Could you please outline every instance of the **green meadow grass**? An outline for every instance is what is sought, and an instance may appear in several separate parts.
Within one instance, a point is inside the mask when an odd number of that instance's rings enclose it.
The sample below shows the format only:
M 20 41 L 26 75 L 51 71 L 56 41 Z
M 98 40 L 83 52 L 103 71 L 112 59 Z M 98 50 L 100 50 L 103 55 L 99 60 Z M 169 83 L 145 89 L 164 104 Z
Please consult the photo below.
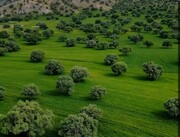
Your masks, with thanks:
M 80 108 L 89 104 L 97 104 L 103 111 L 103 116 L 99 122 L 99 137 L 178 137 L 178 121 L 169 117 L 162 104 L 169 98 L 178 96 L 178 65 L 177 61 L 178 55 L 178 44 L 173 40 L 173 47 L 169 49 L 162 48 L 162 40 L 158 36 L 151 33 L 142 32 L 145 40 L 149 40 L 154 42 L 154 46 L 150 48 L 144 47 L 141 41 L 135 45 L 130 42 L 127 38 L 128 35 L 132 35 L 137 33 L 131 32 L 120 35 L 120 47 L 129 46 L 132 48 L 132 53 L 127 56 L 123 56 L 119 55 L 119 61 L 125 61 L 128 65 L 128 71 L 120 76 L 114 76 L 111 71 L 111 67 L 103 65 L 104 57 L 109 53 L 120 54 L 117 49 L 100 50 L 90 49 L 86 48 L 84 44 L 78 44 L 74 47 L 65 47 L 65 43 L 57 42 L 58 37 L 64 32 L 54 29 L 58 21 L 46 21 L 42 16 L 40 20 L 34 20 L 27 22 L 21 22 L 25 28 L 29 28 L 39 22 L 45 22 L 49 27 L 55 31 L 54 36 L 48 40 L 44 40 L 35 46 L 28 46 L 22 39 L 16 39 L 22 49 L 19 52 L 9 53 L 4 57 L 0 57 L 0 85 L 6 87 L 5 97 L 3 101 L 0 101 L 0 116 L 5 115 L 12 106 L 19 100 L 25 100 L 20 94 L 23 85 L 30 83 L 35 83 L 40 89 L 42 93 L 36 101 L 44 108 L 51 109 L 56 116 L 54 129 L 48 132 L 44 137 L 56 137 L 59 123 L 62 120 L 70 114 L 75 114 L 79 113 Z M 59 59 L 63 64 L 65 68 L 64 74 L 69 74 L 71 68 L 76 65 L 87 67 L 90 73 L 90 77 L 82 83 L 77 83 L 75 86 L 75 91 L 74 95 L 69 97 L 60 95 L 59 96 L 55 89 L 58 76 L 47 76 L 44 72 L 44 68 L 49 59 Z M 161 77 L 155 81 L 148 80 L 146 75 L 142 72 L 142 64 L 151 60 L 163 66 L 164 71 Z M 89 99 L 89 93 L 92 86 L 101 85 L 107 89 L 107 94 L 101 101 L 93 101 Z M 31 51 L 36 49 L 42 49 L 46 54 L 46 60 L 41 63 L 31 63 L 29 58 Z M 75 29 L 72 33 L 66 34 L 70 37 L 75 39 L 78 36 L 86 36 L 85 33 Z M 93 22 L 96 20 L 89 18 L 83 21 L 85 23 Z M 133 22 L 127 25 L 128 29 L 136 21 L 139 19 L 133 18 Z M 106 41 L 108 40 L 99 35 L 100 41 Z M 62 20 L 69 20 L 69 18 L 62 18 Z M 12 29 L 6 29 L 11 33 L 12 33 Z

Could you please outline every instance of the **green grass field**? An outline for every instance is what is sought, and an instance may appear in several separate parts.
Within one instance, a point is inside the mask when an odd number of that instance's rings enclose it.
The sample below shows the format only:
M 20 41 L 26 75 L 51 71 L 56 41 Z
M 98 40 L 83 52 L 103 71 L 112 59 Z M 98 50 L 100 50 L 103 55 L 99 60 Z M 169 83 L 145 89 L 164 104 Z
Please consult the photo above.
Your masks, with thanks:
M 36 100 L 43 108 L 51 109 L 55 115 L 55 120 L 56 122 L 53 130 L 48 132 L 44 137 L 57 137 L 58 123 L 70 114 L 75 114 L 79 113 L 80 108 L 89 104 L 97 104 L 103 111 L 103 116 L 99 122 L 99 137 L 178 137 L 178 121 L 169 117 L 162 104 L 168 99 L 172 97 L 176 97 L 178 93 L 178 65 L 177 61 L 178 57 L 178 44 L 172 39 L 173 44 L 172 48 L 168 49 L 161 48 L 163 39 L 151 33 L 142 32 L 145 40 L 150 40 L 154 42 L 154 46 L 150 48 L 143 47 L 142 41 L 135 45 L 133 44 L 127 39 L 128 35 L 136 33 L 130 31 L 125 34 L 120 34 L 119 47 L 128 46 L 132 47 L 132 53 L 127 56 L 119 56 L 119 61 L 125 61 L 128 65 L 128 71 L 120 76 L 115 76 L 113 75 L 110 67 L 103 64 L 105 56 L 109 53 L 119 54 L 118 49 L 99 50 L 86 48 L 84 44 L 78 44 L 77 46 L 69 48 L 65 46 L 65 43 L 57 42 L 58 37 L 64 32 L 56 30 L 55 26 L 59 22 L 54 20 L 48 21 L 43 17 L 40 19 L 27 22 L 21 22 L 25 28 L 29 28 L 39 22 L 45 22 L 50 29 L 54 30 L 54 36 L 48 40 L 44 40 L 35 46 L 28 46 L 22 39 L 17 39 L 17 43 L 21 46 L 21 50 L 17 52 L 9 53 L 4 57 L 0 57 L 0 84 L 6 88 L 5 97 L 3 101 L 0 101 L 0 116 L 5 115 L 12 106 L 19 100 L 24 100 L 20 93 L 23 85 L 30 83 L 35 83 L 40 89 L 42 93 Z M 55 88 L 58 76 L 49 76 L 44 74 L 44 68 L 49 59 L 60 59 L 65 68 L 65 74 L 69 74 L 71 68 L 75 65 L 83 66 L 89 68 L 90 76 L 85 82 L 75 84 L 75 93 L 69 97 L 57 94 Z M 142 70 L 142 64 L 148 61 L 153 61 L 163 66 L 164 71 L 161 77 L 155 81 L 148 80 L 147 77 Z M 95 85 L 100 85 L 107 88 L 107 94 L 101 101 L 93 101 L 88 98 L 91 87 Z M 29 58 L 31 51 L 36 49 L 42 49 L 46 54 L 46 60 L 42 63 L 31 63 Z M 85 33 L 78 30 L 75 30 L 67 36 L 74 38 L 78 36 L 85 36 Z M 126 26 L 129 27 L 139 19 L 132 17 L 133 21 Z M 92 22 L 96 19 L 88 18 L 82 23 Z M 98 36 L 101 41 L 108 41 L 108 39 Z M 69 20 L 69 18 L 62 18 L 62 20 Z M 12 29 L 6 29 L 11 33 L 12 33 Z M 1 133 L 0 137 L 4 137 Z

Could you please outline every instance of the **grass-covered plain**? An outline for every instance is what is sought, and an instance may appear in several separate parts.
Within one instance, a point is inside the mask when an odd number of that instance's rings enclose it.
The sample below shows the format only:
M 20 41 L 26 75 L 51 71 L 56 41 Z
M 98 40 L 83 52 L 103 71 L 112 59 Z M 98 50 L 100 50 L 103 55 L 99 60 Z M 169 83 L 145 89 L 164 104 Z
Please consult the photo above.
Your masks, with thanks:
M 35 46 L 28 46 L 23 40 L 19 39 L 16 40 L 22 49 L 17 52 L 9 53 L 4 57 L 0 57 L 0 84 L 6 88 L 5 97 L 3 101 L 0 101 L 0 116 L 5 115 L 12 106 L 19 100 L 25 100 L 20 94 L 23 86 L 29 83 L 35 83 L 40 89 L 42 94 L 35 100 L 44 108 L 51 109 L 55 115 L 55 120 L 56 122 L 53 130 L 48 132 L 44 137 L 56 137 L 59 123 L 62 120 L 70 114 L 75 114 L 79 113 L 80 108 L 89 104 L 97 104 L 103 111 L 103 117 L 100 119 L 98 137 L 135 137 L 139 136 L 146 137 L 178 137 L 178 121 L 169 117 L 162 104 L 168 99 L 172 97 L 176 97 L 178 93 L 178 46 L 176 41 L 172 40 L 173 44 L 172 48 L 168 49 L 162 48 L 162 42 L 163 40 L 156 35 L 151 33 L 142 32 L 145 40 L 149 40 L 154 42 L 154 46 L 149 48 L 146 47 L 140 42 L 135 45 L 133 44 L 127 39 L 128 35 L 136 33 L 130 31 L 125 34 L 121 34 L 119 42 L 121 46 L 117 47 L 130 46 L 132 49 L 132 53 L 127 56 L 119 56 L 119 61 L 125 61 L 128 65 L 128 71 L 120 76 L 114 76 L 109 66 L 104 65 L 104 57 L 109 53 L 120 54 L 118 49 L 99 50 L 86 48 L 84 44 L 78 44 L 74 47 L 66 47 L 64 42 L 57 42 L 58 37 L 64 32 L 56 29 L 55 26 L 59 21 L 54 20 L 48 21 L 43 17 L 38 20 L 32 20 L 28 22 L 19 22 L 26 28 L 30 28 L 40 22 L 45 22 L 50 29 L 54 30 L 54 36 L 48 40 L 44 40 Z M 83 66 L 88 68 L 90 73 L 90 77 L 82 83 L 77 83 L 75 86 L 75 93 L 71 96 L 66 96 L 58 95 L 55 89 L 56 83 L 58 76 L 49 76 L 44 74 L 44 68 L 49 59 L 59 59 L 63 64 L 65 68 L 65 74 L 69 74 L 71 68 L 75 65 Z M 161 77 L 155 81 L 148 80 L 147 77 L 142 70 L 142 64 L 149 61 L 153 61 L 163 66 L 164 71 Z M 101 101 L 93 101 L 89 99 L 89 95 L 91 87 L 96 85 L 100 85 L 107 88 L 107 94 Z M 30 63 L 30 57 L 31 50 L 39 49 L 44 51 L 46 55 L 46 60 L 41 63 Z M 78 36 L 86 36 L 86 34 L 78 30 L 75 30 L 67 35 L 72 38 L 76 38 Z M 93 22 L 98 18 L 88 18 L 82 22 L 85 23 Z M 126 26 L 128 28 L 139 19 L 131 17 L 133 21 Z M 110 41 L 100 36 L 98 36 L 101 41 Z M 71 19 L 62 17 L 60 20 L 69 20 Z M 5 29 L 12 34 L 12 29 Z M 101 17 L 102 21 L 107 19 Z

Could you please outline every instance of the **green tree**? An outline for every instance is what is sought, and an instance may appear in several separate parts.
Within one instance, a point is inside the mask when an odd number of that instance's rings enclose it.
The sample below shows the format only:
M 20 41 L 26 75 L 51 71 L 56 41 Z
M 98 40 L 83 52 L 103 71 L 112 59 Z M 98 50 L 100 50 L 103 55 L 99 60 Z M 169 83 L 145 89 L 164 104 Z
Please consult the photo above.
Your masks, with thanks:
M 109 48 L 109 47 L 108 43 L 104 42 L 100 42 L 96 45 L 96 49 L 100 50 L 104 50 Z
M 54 75 L 61 74 L 64 72 L 64 67 L 60 61 L 59 60 L 51 59 L 51 61 L 50 59 L 48 63 L 45 67 L 45 70 L 46 74 L 50 75 Z
M 107 65 L 111 65 L 117 61 L 118 61 L 118 56 L 114 54 L 107 54 L 105 58 L 104 59 L 104 63 Z
M 54 33 L 53 30 L 47 29 L 42 31 L 42 35 L 47 39 L 51 37 Z
M 168 99 L 164 104 L 164 107 L 168 112 L 171 117 L 178 117 L 180 114 L 180 112 L 179 108 L 180 110 L 179 100 L 180 102 L 179 98 L 172 98 Z
M 43 51 L 39 50 L 35 50 L 31 52 L 31 54 L 30 58 L 32 62 L 42 62 L 43 61 L 45 57 L 45 53 Z
M 87 48 L 94 48 L 96 45 L 97 44 L 95 40 L 87 40 L 86 45 Z
M 76 46 L 76 40 L 74 39 L 67 39 L 66 42 L 66 46 L 68 47 L 72 47 Z
M 168 40 L 165 40 L 162 44 L 163 47 L 167 48 L 172 47 L 172 43 Z
M 86 114 L 85 113 L 81 113 L 77 115 L 72 115 L 72 114 L 67 117 L 64 121 L 62 121 L 59 129 L 58 134 L 60 137 L 96 137 L 97 135 L 97 131 L 98 121 L 90 117 Z
M 40 107 L 38 103 L 33 101 L 31 102 L 27 101 L 23 102 L 24 101 L 18 101 L 16 105 L 13 107 L 12 108 L 2 120 L 1 123 L 1 127 L 2 125 L 1 131 L 3 134 L 10 135 L 16 135 L 25 137 L 25 136 L 29 137 L 33 137 L 40 136 L 44 135 L 46 131 L 53 128 L 53 124 L 54 122 L 53 117 L 54 117 L 53 113 L 49 110 L 44 110 Z
M 64 34 L 62 34 L 58 39 L 59 42 L 65 42 L 68 38 L 68 36 Z
M 149 47 L 153 46 L 153 42 L 149 41 L 144 41 L 143 44 L 144 45 L 148 47 Z
M 10 37 L 10 33 L 9 35 L 7 31 L 0 31 L 0 38 L 6 38 Z
M 119 51 L 120 52 L 124 55 L 128 55 L 131 51 L 131 48 L 129 47 L 122 47 L 124 48 L 120 48 Z
M 74 89 L 72 88 L 74 88 L 74 84 L 73 80 L 70 76 L 66 75 L 61 75 L 63 76 L 59 76 L 57 81 L 56 86 L 57 91 L 63 94 L 70 95 L 72 95 L 74 93 Z
M 41 38 L 41 34 L 40 34 L 36 32 L 32 32 L 30 33 L 26 33 L 23 35 L 24 39 L 27 43 L 31 45 L 35 45 L 42 40 Z
M 5 88 L 1 86 L 0 87 L 0 100 L 3 100 L 4 96 Z
M 21 94 L 27 98 L 32 99 L 36 98 L 37 96 L 41 94 L 40 90 L 39 89 L 34 83 L 29 83 L 31 84 L 24 85 L 22 90 Z
M 124 62 L 117 62 L 115 63 L 111 66 L 111 68 L 113 73 L 118 76 L 119 75 L 123 74 L 122 73 L 127 71 L 127 64 Z
M 6 52 L 7 54 L 7 49 L 2 47 L 0 47 L 0 56 L 5 56 Z
M 106 93 L 106 89 L 104 87 L 100 86 L 94 86 L 93 88 L 92 86 L 90 93 L 90 97 L 95 100 L 100 100 Z
M 75 82 L 79 82 L 85 80 L 89 75 L 88 69 L 85 67 L 79 66 L 75 66 L 71 69 L 70 74 L 70 75 L 74 81 Z
M 147 74 L 150 79 L 155 80 L 161 76 L 163 71 L 163 69 L 161 65 L 156 64 L 152 61 L 148 62 L 143 64 L 143 71 Z
M 92 104 L 88 104 L 90 105 L 81 108 L 80 113 L 84 113 L 88 115 L 89 117 L 93 117 L 92 118 L 97 120 L 101 118 L 102 116 L 102 110 L 101 109 L 96 106 L 98 105 Z

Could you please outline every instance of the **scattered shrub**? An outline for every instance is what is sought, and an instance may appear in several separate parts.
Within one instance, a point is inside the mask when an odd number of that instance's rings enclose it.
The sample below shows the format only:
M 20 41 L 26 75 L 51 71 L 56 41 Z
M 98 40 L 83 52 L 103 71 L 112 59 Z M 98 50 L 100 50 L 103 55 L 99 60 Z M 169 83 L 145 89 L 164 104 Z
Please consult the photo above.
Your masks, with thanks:
M 118 62 L 114 63 L 111 67 L 112 70 L 115 75 L 117 75 L 117 76 L 122 74 L 122 73 L 127 71 L 127 64 L 123 62 Z
M 168 112 L 171 117 L 178 117 L 180 114 L 179 108 L 180 110 L 179 102 L 180 100 L 177 98 L 169 98 L 171 99 L 167 100 L 168 101 L 164 103 L 164 107 Z
M 100 100 L 106 93 L 106 89 L 103 87 L 99 86 L 95 86 L 91 88 L 91 90 L 90 95 L 92 99 L 96 100 Z
M 7 49 L 2 47 L 0 47 L 0 56 L 5 56 L 6 52 L 7 54 Z
M 64 35 L 61 35 L 58 39 L 59 42 L 65 42 L 68 38 L 68 36 L 67 36 L 63 34 Z
M 111 65 L 117 61 L 118 61 L 118 56 L 114 54 L 107 54 L 104 60 L 104 63 L 107 65 Z
M 103 50 L 108 49 L 109 45 L 108 47 L 108 43 L 104 42 L 100 42 L 102 43 L 98 43 L 96 46 L 96 49 L 101 50 Z
M 120 52 L 124 55 L 128 55 L 131 51 L 131 48 L 129 47 L 122 47 L 124 48 L 120 48 L 119 51 Z
M 159 65 L 154 63 L 153 61 L 149 61 L 151 62 L 144 63 L 143 66 L 143 71 L 148 75 L 150 79 L 154 80 L 158 78 L 162 75 L 163 70 L 162 66 Z
M 172 47 L 172 43 L 168 40 L 165 40 L 162 44 L 163 47 L 167 48 Z
M 27 101 L 23 102 L 24 101 L 18 101 L 16 105 L 11 109 L 10 110 L 4 118 L 2 118 L 1 125 L 2 125 L 1 130 L 2 128 L 1 132 L 10 136 L 15 136 L 13 135 L 21 136 L 25 137 L 25 136 L 29 137 L 33 137 L 40 136 L 44 135 L 46 131 L 50 129 L 50 131 L 53 127 L 54 119 L 53 121 L 54 116 L 52 112 L 49 110 L 43 110 L 39 105 L 37 102 L 31 101 L 32 102 Z
M 0 87 L 0 100 L 3 100 L 4 96 L 5 88 L 1 86 Z
M 47 29 L 42 31 L 42 35 L 47 39 L 51 37 L 54 33 L 53 30 Z
M 79 66 L 75 66 L 71 69 L 70 73 L 70 77 L 71 76 L 74 82 L 79 82 L 87 78 L 89 75 L 88 69 L 84 67 Z
M 72 78 L 71 77 L 66 75 L 61 75 L 63 76 L 59 76 L 59 77 L 56 84 L 56 88 L 58 92 L 69 95 L 72 95 L 74 91 L 73 86 L 74 88 L 74 83 Z
M 76 46 L 76 40 L 74 39 L 67 39 L 66 42 L 66 46 L 68 47 L 72 47 Z
M 30 58 L 32 62 L 42 62 L 43 61 L 45 57 L 45 53 L 43 51 L 39 50 L 34 50 L 36 51 L 32 51 L 31 54 Z
M 7 31 L 0 31 L 0 38 L 6 38 L 10 37 L 10 33 L 9 35 Z
M 119 42 L 115 40 L 109 43 L 109 48 L 117 48 L 119 46 Z
M 36 26 L 39 26 L 40 29 L 44 30 L 48 29 L 47 25 L 44 23 L 37 23 Z
M 149 41 L 144 41 L 143 44 L 144 45 L 148 47 L 149 47 L 153 46 L 153 42 Z
M 3 28 L 10 28 L 10 25 L 9 24 L 5 24 L 4 23 Z
M 35 98 L 42 93 L 40 91 L 39 89 L 35 84 L 31 83 L 29 84 L 24 86 L 22 90 L 21 94 L 27 98 L 31 99 Z
M 102 110 L 101 109 L 96 106 L 98 105 L 92 104 L 87 105 L 89 106 L 83 107 L 81 108 L 80 113 L 84 113 L 88 115 L 88 116 L 93 118 L 94 119 L 99 120 L 97 119 L 101 118 L 102 114 Z
M 8 41 L 6 42 L 5 43 L 5 48 L 6 48 L 8 52 L 12 52 L 20 50 L 20 48 L 18 44 L 17 44 L 13 41 Z
M 41 38 L 41 34 L 37 32 L 32 32 L 30 33 L 25 33 L 23 36 L 24 40 L 29 44 L 31 45 L 35 45 L 42 40 Z
M 97 135 L 97 130 L 98 122 L 84 113 L 81 113 L 77 115 L 70 115 L 63 121 L 61 123 L 60 130 L 59 128 L 58 135 L 61 137 L 68 137 L 66 136 L 71 137 L 96 137 Z
M 48 64 L 45 66 L 45 70 L 46 74 L 51 75 L 53 75 L 62 74 L 64 70 L 64 67 L 59 60 L 57 60 L 51 59 L 53 60 L 49 60 Z
M 94 48 L 96 45 L 97 44 L 95 40 L 88 40 L 86 43 L 86 47 L 89 48 Z

